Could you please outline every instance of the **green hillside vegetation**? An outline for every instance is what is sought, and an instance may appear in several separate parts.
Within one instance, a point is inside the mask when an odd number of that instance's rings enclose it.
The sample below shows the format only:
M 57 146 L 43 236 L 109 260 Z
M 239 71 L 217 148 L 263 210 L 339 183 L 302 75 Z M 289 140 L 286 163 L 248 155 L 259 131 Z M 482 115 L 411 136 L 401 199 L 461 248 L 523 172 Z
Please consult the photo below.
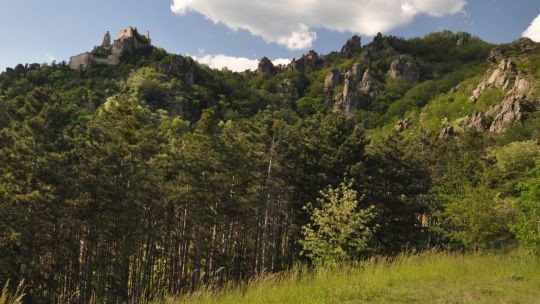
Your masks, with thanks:
M 540 45 L 524 38 L 505 45 L 492 45 L 468 34 L 445 31 L 413 39 L 378 35 L 374 41 L 347 55 L 336 52 L 316 57 L 313 53 L 267 72 L 214 70 L 187 57 L 170 54 L 156 46 L 122 54 L 121 64 L 72 71 L 66 63 L 18 65 L 0 74 L 0 286 L 9 286 L 2 295 L 15 294 L 23 283 L 25 303 L 136 303 L 167 296 L 175 298 L 194 293 L 187 301 L 239 300 L 278 301 L 287 295 L 308 301 L 318 294 L 323 301 L 419 302 L 533 302 L 538 284 L 540 194 L 538 176 L 540 172 Z M 244 292 L 231 286 L 239 286 L 258 277 L 283 278 L 283 285 L 262 281 Z M 225 287 L 232 293 L 218 296 L 197 291 Z M 497 68 L 500 84 L 485 84 Z M 313 277 L 293 272 L 293 267 L 313 272 Z M 438 247 L 443 253 L 422 253 Z M 404 252 L 419 252 L 408 257 Z
M 203 290 L 181 300 L 169 298 L 157 301 L 156 303 L 187 304 L 236 303 L 382 303 L 538 303 L 540 278 L 538 271 L 539 261 L 534 257 L 517 253 L 505 254 L 477 254 L 468 256 L 430 252 L 419 255 L 401 255 L 391 260 L 374 259 L 355 266 L 346 266 L 320 270 L 314 274 L 307 274 L 305 269 L 297 269 L 278 275 L 270 275 L 251 282 L 245 286 L 232 288 L 219 292 Z

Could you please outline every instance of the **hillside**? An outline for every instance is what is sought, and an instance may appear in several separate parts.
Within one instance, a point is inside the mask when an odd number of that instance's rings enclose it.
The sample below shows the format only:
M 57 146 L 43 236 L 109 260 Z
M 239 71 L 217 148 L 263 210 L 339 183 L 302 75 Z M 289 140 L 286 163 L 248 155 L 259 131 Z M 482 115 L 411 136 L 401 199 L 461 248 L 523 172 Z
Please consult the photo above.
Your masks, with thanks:
M 358 36 L 351 37 L 339 51 L 321 55 L 312 51 L 284 66 L 275 66 L 266 58 L 261 59 L 258 70 L 239 73 L 211 69 L 186 56 L 171 54 L 151 44 L 149 33 L 142 35 L 130 26 L 112 43 L 109 32 L 94 50 L 72 57 L 70 63 L 18 65 L 0 73 L 0 282 L 25 282 L 28 303 L 103 302 L 138 302 L 161 293 L 181 296 L 211 284 L 222 286 L 244 282 L 264 273 L 280 273 L 300 262 L 317 268 L 432 248 L 468 252 L 521 248 L 540 255 L 538 219 L 540 215 L 540 45 L 525 37 L 504 45 L 492 45 L 466 33 L 439 32 L 412 39 L 380 35 L 364 46 Z

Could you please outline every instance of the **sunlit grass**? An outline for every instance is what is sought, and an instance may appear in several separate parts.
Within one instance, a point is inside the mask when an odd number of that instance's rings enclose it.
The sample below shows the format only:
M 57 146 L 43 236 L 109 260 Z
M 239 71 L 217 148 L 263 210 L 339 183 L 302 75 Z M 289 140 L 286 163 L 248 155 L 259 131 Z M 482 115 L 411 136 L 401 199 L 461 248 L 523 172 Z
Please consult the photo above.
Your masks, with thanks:
M 250 283 L 248 286 L 229 288 L 219 293 L 208 291 L 202 291 L 182 299 L 167 299 L 158 303 L 190 304 L 203 303 L 423 303 L 540 303 L 540 259 L 520 252 L 509 254 L 485 254 L 465 255 L 433 252 L 417 255 L 403 255 L 392 261 L 384 259 L 373 260 L 354 266 L 345 266 L 322 270 L 310 275 L 305 274 L 305 269 L 299 268 L 286 274 L 269 276 Z

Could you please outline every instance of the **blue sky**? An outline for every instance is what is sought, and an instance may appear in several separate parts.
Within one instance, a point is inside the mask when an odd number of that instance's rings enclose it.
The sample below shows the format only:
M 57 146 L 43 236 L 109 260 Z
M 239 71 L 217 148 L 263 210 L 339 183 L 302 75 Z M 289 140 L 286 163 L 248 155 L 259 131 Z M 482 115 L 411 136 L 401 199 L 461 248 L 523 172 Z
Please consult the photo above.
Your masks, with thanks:
M 19 63 L 69 60 L 70 56 L 89 50 L 101 42 L 104 32 L 109 30 L 115 39 L 120 29 L 133 25 L 142 31 L 150 30 L 154 45 L 165 48 L 169 52 L 192 55 L 213 66 L 231 65 L 240 68 L 252 65 L 258 58 L 266 56 L 272 59 L 297 57 L 311 48 L 323 54 L 338 49 L 354 33 L 359 33 L 364 43 L 370 41 L 373 34 L 380 30 L 384 33 L 407 37 L 421 36 L 427 33 L 447 29 L 454 31 L 467 31 L 488 41 L 497 43 L 508 42 L 518 39 L 540 13 L 540 0 L 304 0 L 274 0 L 270 1 L 244 0 L 27 0 L 0 0 L 0 29 L 2 40 L 0 51 L 0 70 Z M 238 57 L 247 58 L 243 61 L 238 61 Z

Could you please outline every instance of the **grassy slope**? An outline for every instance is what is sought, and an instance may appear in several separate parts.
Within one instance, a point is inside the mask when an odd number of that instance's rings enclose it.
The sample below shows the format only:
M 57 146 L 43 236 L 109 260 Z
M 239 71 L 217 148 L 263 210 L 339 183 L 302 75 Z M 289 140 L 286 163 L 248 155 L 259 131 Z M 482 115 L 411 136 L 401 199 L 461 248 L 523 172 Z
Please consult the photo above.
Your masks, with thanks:
M 393 262 L 383 261 L 373 261 L 354 267 L 323 271 L 313 276 L 301 276 L 298 272 L 280 277 L 270 277 L 251 284 L 246 290 L 232 289 L 221 294 L 203 292 L 181 300 L 170 299 L 164 302 L 177 304 L 216 303 L 398 303 L 540 303 L 540 260 L 526 254 L 515 252 L 507 255 L 497 254 L 460 255 L 431 253 L 414 256 L 403 256 Z

